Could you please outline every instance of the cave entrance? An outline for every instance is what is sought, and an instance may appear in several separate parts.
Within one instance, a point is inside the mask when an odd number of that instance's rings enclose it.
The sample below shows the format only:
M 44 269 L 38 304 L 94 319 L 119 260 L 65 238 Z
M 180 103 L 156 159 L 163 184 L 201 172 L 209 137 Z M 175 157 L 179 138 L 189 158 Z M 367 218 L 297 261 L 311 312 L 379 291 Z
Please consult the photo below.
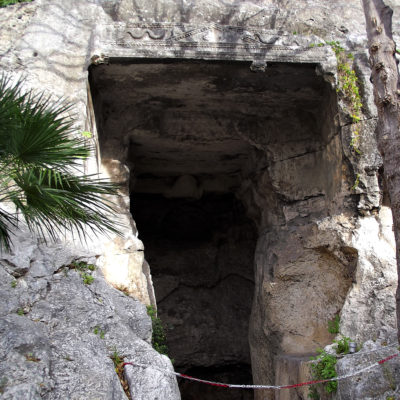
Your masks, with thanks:
M 197 376 L 214 381 L 252 383 L 251 366 L 248 339 L 249 319 L 254 289 L 253 266 L 254 251 L 257 235 L 253 222 L 247 217 L 243 206 L 232 193 L 207 193 L 198 198 L 181 197 L 167 198 L 159 194 L 133 193 L 131 206 L 140 234 L 145 246 L 146 259 L 150 263 L 156 295 L 159 315 L 167 329 L 169 356 L 174 359 L 177 370 L 193 376 Z M 251 399 L 251 394 L 235 393 L 183 380 L 180 384 L 182 400 L 215 399 Z
M 332 98 L 325 96 L 327 83 L 315 73 L 315 65 L 271 63 L 265 72 L 252 72 L 247 62 L 215 62 L 180 60 L 111 60 L 110 64 L 91 67 L 90 82 L 96 118 L 102 160 L 117 160 L 129 170 L 129 190 L 131 212 L 145 246 L 145 256 L 151 268 L 160 316 L 167 328 L 169 352 L 178 371 L 212 380 L 246 384 L 252 381 L 248 334 L 254 287 L 253 263 L 258 233 L 269 227 L 283 225 L 285 216 L 282 206 L 297 200 L 284 197 L 289 191 L 292 196 L 320 196 L 318 178 L 325 186 L 329 158 L 322 150 L 331 139 L 330 125 L 324 122 L 326 105 Z M 181 382 L 182 400 L 253 399 L 253 392 L 235 391 Z M 299 160 L 301 168 L 285 171 L 287 160 Z M 315 154 L 311 161 L 300 158 L 307 153 Z M 312 186 L 307 187 L 308 174 L 313 175 Z M 288 215 L 295 221 L 297 216 Z

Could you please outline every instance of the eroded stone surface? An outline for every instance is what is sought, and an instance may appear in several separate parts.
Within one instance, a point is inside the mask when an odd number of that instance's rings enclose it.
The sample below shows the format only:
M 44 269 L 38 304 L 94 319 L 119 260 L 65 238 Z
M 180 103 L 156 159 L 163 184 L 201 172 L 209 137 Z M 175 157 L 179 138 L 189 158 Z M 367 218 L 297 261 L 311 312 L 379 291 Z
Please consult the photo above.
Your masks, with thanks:
M 2 254 L 0 262 L 1 286 L 0 324 L 1 390 L 1 399 L 73 399 L 94 398 L 107 400 L 112 399 L 127 399 L 115 371 L 111 357 L 114 352 L 130 360 L 170 368 L 169 360 L 152 349 L 149 343 L 151 339 L 151 322 L 142 303 L 109 286 L 100 271 L 78 271 L 71 262 L 84 260 L 90 263 L 95 261 L 95 254 L 89 255 L 85 250 L 59 244 L 50 246 L 38 245 L 28 234 L 21 237 L 10 254 Z M 137 368 L 127 372 L 131 381 L 138 380 L 142 384 L 131 387 L 132 395 L 148 399 L 159 399 L 159 393 L 165 393 L 164 399 L 180 399 L 175 380 L 170 377 L 157 376 L 159 387 L 148 386 L 155 379 L 155 375 Z M 84 284 L 85 273 L 95 278 L 91 284 Z
M 339 381 L 337 397 L 338 400 L 348 400 L 361 398 L 367 400 L 386 400 L 390 398 L 396 399 L 400 396 L 398 384 L 400 380 L 400 363 L 397 357 L 362 373 L 352 378 Z M 385 346 L 378 342 L 368 341 L 364 343 L 360 352 L 350 355 L 338 360 L 337 365 L 337 371 L 339 376 L 353 373 L 363 368 L 368 367 L 397 353 L 396 346 Z
M 353 287 L 348 296 L 342 310 L 341 330 L 344 335 L 350 336 L 359 343 L 369 339 L 378 339 L 392 342 L 396 340 L 396 322 L 394 317 L 395 307 L 393 300 L 394 292 L 397 285 L 397 270 L 395 256 L 395 244 L 392 229 L 392 217 L 389 207 L 382 207 L 378 215 L 362 218 L 352 233 L 353 246 L 358 249 L 358 262 L 354 277 Z

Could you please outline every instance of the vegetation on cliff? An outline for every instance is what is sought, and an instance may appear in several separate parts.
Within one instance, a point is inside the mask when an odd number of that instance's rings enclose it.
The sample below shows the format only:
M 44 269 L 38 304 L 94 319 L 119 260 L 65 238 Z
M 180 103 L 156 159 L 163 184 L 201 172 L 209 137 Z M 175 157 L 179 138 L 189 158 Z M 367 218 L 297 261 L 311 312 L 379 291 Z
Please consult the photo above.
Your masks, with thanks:
M 0 0 L 0 7 L 4 7 L 10 5 L 16 4 L 17 3 L 21 3 L 30 2 L 34 0 Z

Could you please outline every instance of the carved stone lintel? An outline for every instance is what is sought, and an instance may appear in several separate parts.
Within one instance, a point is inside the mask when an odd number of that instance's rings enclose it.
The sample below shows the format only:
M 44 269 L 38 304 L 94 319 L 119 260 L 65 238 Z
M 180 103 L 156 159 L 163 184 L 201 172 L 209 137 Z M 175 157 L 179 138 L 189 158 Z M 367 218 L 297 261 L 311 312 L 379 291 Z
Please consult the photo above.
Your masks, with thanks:
M 259 60 L 284 62 L 319 63 L 330 64 L 336 62 L 332 52 L 330 59 L 330 49 L 309 46 L 313 43 L 319 42 L 321 40 L 313 35 L 308 36 L 294 35 L 287 32 L 276 30 L 263 30 L 246 27 L 222 25 L 212 23 L 197 26 L 185 24 L 163 23 L 132 23 L 116 22 L 104 25 L 99 29 L 102 33 L 96 46 L 111 57 L 133 57 L 178 58 L 246 60 Z

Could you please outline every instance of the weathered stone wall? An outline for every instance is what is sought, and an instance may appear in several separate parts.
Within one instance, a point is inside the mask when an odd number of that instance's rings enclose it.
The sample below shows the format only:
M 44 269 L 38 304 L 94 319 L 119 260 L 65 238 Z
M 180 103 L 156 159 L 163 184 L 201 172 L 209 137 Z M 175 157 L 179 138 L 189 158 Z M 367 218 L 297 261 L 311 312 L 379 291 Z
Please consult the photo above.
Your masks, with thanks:
M 88 268 L 80 271 L 78 263 L 96 263 L 95 253 L 88 253 L 87 249 L 78 249 L 61 242 L 48 245 L 37 243 L 28 232 L 18 234 L 18 240 L 11 253 L 0 255 L 0 397 L 5 400 L 30 399 L 126 399 L 111 358 L 114 353 L 128 361 L 133 360 L 140 363 L 166 369 L 172 368 L 168 358 L 157 353 L 151 346 L 151 323 L 143 304 L 110 286 L 99 269 L 92 271 Z M 132 383 L 130 390 L 135 399 L 152 399 L 163 398 L 172 400 L 180 398 L 175 378 L 167 375 L 163 376 L 156 370 L 150 368 L 146 370 L 136 369 L 127 375 Z M 155 378 L 159 383 L 156 391 L 153 386 Z M 94 281 L 87 281 L 89 274 Z
M 0 68 L 16 77 L 25 76 L 25 87 L 43 90 L 57 97 L 65 97 L 76 105 L 76 127 L 95 133 L 90 140 L 97 151 L 83 168 L 87 172 L 100 172 L 123 184 L 119 218 L 125 225 L 124 238 L 97 238 L 89 241 L 90 255 L 96 257 L 108 282 L 146 303 L 153 300 L 151 279 L 141 241 L 129 211 L 129 185 L 134 174 L 135 159 L 129 159 L 129 144 L 154 132 L 150 124 L 134 138 L 128 119 L 124 128 L 118 123 L 118 109 L 114 111 L 115 126 L 108 120 L 111 132 L 122 131 L 99 139 L 98 130 L 109 109 L 104 104 L 94 109 L 88 86 L 88 67 L 94 63 L 107 72 L 107 61 L 112 66 L 117 59 L 126 63 L 143 58 L 162 59 L 233 60 L 253 62 L 251 69 L 268 77 L 268 63 L 289 63 L 295 75 L 300 65 L 315 66 L 315 80 L 320 80 L 316 105 L 314 92 L 308 97 L 306 84 L 297 104 L 292 98 L 294 91 L 279 84 L 274 105 L 267 109 L 271 116 L 270 123 L 259 108 L 251 125 L 248 118 L 244 128 L 239 122 L 228 128 L 251 146 L 236 192 L 260 230 L 255 257 L 255 290 L 249 335 L 254 383 L 274 383 L 274 365 L 278 379 L 283 379 L 285 367 L 332 340 L 326 329 L 327 321 L 340 313 L 342 332 L 358 341 L 374 338 L 391 341 L 394 337 L 395 325 L 393 292 L 396 284 L 394 250 L 389 207 L 382 207 L 383 188 L 380 177 L 381 162 L 374 139 L 375 113 L 370 82 L 363 9 L 359 0 L 334 1 L 300 0 L 294 1 L 239 1 L 234 4 L 205 0 L 178 2 L 169 1 L 129 0 L 37 0 L 0 10 Z M 310 46 L 325 40 L 337 40 L 354 54 L 364 104 L 359 148 L 361 155 L 351 151 L 351 123 L 344 103 L 335 95 L 337 81 L 335 56 L 329 47 Z M 4 311 L 4 318 L 17 324 L 23 317 L 35 324 L 30 308 L 24 317 L 14 315 L 17 304 Z M 49 399 L 62 380 L 55 372 L 44 390 Z M 19 288 L 26 282 L 36 285 L 35 269 L 27 269 L 27 278 L 17 275 Z M 60 278 L 49 271 L 44 281 L 61 285 L 70 278 Z M 3 256 L 1 268 L 11 283 L 7 256 Z M 66 245 L 73 256 L 79 246 L 69 241 Z M 255 90 L 252 96 L 256 103 L 263 95 Z M 15 299 L 22 305 L 24 295 L 18 291 Z M 171 128 L 180 119 L 170 118 Z M 260 400 L 270 395 L 257 392 Z M 67 379 L 75 380 L 72 370 Z M 303 74 L 298 79 L 300 83 L 307 77 Z M 27 368 L 22 357 L 21 368 Z M 399 28 L 395 23 L 395 38 Z

